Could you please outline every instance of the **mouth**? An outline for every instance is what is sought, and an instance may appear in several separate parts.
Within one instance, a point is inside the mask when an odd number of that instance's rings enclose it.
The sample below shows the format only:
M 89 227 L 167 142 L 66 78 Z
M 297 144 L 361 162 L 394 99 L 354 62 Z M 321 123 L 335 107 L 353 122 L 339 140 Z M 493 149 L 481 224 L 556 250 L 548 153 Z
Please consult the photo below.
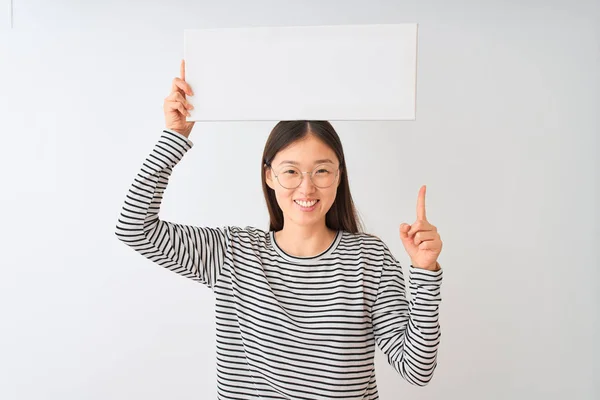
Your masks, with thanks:
M 300 207 L 303 211 L 312 211 L 316 206 L 319 201 L 318 199 L 313 199 L 315 200 L 294 200 L 294 203 Z

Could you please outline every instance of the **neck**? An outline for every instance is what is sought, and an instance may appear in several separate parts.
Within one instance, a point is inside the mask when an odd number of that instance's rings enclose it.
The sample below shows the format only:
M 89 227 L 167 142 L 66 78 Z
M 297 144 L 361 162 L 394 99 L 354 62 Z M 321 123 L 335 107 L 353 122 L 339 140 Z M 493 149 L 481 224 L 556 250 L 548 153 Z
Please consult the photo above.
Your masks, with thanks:
M 336 235 L 336 231 L 330 229 L 324 224 L 317 226 L 300 226 L 291 224 L 285 225 L 282 230 L 275 232 L 275 239 L 279 247 L 285 252 L 290 255 L 298 257 L 310 257 L 318 255 L 328 249 Z

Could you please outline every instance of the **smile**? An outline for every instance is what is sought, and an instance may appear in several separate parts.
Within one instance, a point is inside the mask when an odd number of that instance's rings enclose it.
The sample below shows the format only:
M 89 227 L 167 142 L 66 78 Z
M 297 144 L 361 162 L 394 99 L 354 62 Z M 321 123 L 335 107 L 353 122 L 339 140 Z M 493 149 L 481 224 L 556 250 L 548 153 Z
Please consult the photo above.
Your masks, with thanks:
M 305 208 L 309 208 L 314 206 L 319 200 L 306 201 L 298 200 L 294 200 L 295 203 Z

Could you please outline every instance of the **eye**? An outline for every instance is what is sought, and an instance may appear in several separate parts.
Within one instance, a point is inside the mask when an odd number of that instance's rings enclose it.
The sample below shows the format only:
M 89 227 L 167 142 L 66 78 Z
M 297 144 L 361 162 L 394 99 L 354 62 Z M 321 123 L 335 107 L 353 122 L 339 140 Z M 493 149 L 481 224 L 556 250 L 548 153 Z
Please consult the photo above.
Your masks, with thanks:
M 292 175 L 297 173 L 297 171 L 292 169 L 288 169 L 290 170 L 285 170 L 280 173 L 283 174 Z
M 315 174 L 322 176 L 324 176 L 328 175 L 332 173 L 334 169 L 333 166 L 325 165 L 320 165 L 315 168 Z

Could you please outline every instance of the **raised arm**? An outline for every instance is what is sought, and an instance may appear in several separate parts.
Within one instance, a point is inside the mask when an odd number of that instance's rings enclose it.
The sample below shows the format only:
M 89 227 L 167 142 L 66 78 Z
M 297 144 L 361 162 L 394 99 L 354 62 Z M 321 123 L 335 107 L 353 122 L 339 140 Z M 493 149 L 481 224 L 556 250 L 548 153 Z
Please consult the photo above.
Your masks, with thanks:
M 185 121 L 192 106 L 186 100 L 186 95 L 193 95 L 191 88 L 185 81 L 185 65 L 182 60 L 181 69 L 181 77 L 173 80 L 171 92 L 164 102 L 164 108 L 166 127 L 151 152 L 143 163 L 132 183 L 126 196 L 116 226 L 116 235 L 123 242 L 154 262 L 183 276 L 187 277 L 211 287 L 215 285 L 224 265 L 231 234 L 230 227 L 213 228 L 189 226 L 163 221 L 158 217 L 163 195 L 174 167 L 194 145 L 189 138 L 194 123 Z
M 191 141 L 177 132 L 164 130 L 153 150 L 148 156 L 133 181 L 126 196 L 116 227 L 116 235 L 123 242 L 149 259 L 170 270 L 211 287 L 215 284 L 222 269 L 230 237 L 230 228 L 211 228 L 177 224 L 161 220 L 159 214 L 163 195 L 173 168 L 193 145 Z

